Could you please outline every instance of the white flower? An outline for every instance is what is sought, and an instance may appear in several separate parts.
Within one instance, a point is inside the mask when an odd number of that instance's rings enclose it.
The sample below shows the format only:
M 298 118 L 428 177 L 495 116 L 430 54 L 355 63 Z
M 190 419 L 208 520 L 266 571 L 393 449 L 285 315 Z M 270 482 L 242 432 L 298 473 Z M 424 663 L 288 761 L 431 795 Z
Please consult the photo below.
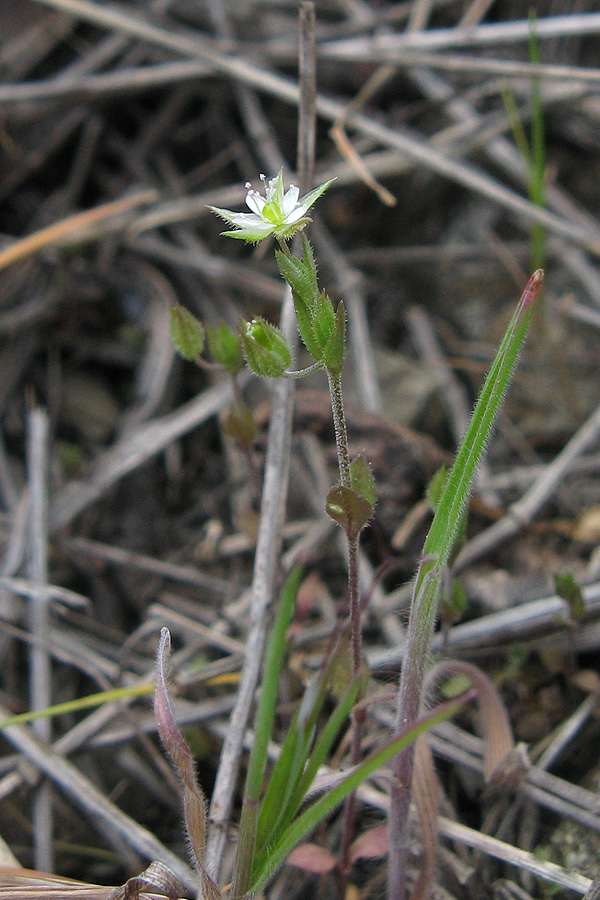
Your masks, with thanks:
M 287 241 L 296 233 L 304 228 L 311 220 L 307 213 L 315 202 L 331 184 L 332 179 L 299 199 L 299 188 L 293 185 L 284 193 L 282 170 L 278 175 L 268 181 L 264 175 L 260 176 L 265 189 L 265 196 L 252 188 L 250 183 L 245 184 L 248 190 L 246 203 L 252 213 L 238 213 L 210 206 L 211 210 L 233 226 L 235 230 L 222 232 L 224 235 L 256 243 L 272 235 L 279 241 Z

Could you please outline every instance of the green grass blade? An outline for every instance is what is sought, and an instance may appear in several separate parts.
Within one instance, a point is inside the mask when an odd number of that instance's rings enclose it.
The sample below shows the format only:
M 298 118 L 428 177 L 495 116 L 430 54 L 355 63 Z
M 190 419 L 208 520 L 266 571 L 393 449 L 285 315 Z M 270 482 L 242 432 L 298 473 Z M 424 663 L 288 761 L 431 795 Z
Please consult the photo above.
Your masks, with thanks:
M 298 711 L 293 719 L 281 749 L 279 757 L 272 772 L 260 809 L 257 827 L 256 849 L 258 853 L 267 844 L 277 826 L 278 821 L 283 815 L 292 792 L 295 781 L 292 777 L 298 766 L 298 759 L 305 755 L 304 740 L 305 736 L 298 726 Z
M 270 843 L 284 819 L 289 819 L 290 802 L 302 777 L 308 760 L 317 722 L 326 697 L 330 678 L 341 653 L 346 651 L 341 641 L 332 654 L 324 670 L 317 673 L 305 691 L 303 698 L 284 741 L 281 752 L 270 779 L 260 810 L 257 834 L 257 852 Z
M 300 779 L 287 806 L 286 815 L 279 823 L 279 829 L 284 830 L 290 825 L 301 806 L 316 776 L 319 769 L 324 763 L 341 728 L 351 711 L 359 692 L 364 686 L 364 677 L 360 676 L 354 680 L 336 706 L 323 729 L 319 733 Z
M 530 179 L 529 191 L 530 199 L 536 206 L 543 208 L 546 202 L 545 191 L 546 167 L 546 143 L 543 104 L 539 77 L 533 77 L 531 88 L 531 105 L 532 109 Z M 531 260 L 533 269 L 544 265 L 546 232 L 544 227 L 539 223 L 534 223 L 532 227 L 531 246 Z M 539 45 L 536 29 L 536 17 L 534 12 L 530 12 L 529 19 L 529 58 L 531 64 L 539 64 L 540 60 Z
M 543 273 L 538 269 L 530 278 L 508 327 L 478 400 L 470 423 L 449 476 L 424 547 L 424 559 L 432 562 L 422 568 L 422 577 L 434 567 L 440 570 L 447 562 L 460 527 L 462 517 L 473 482 L 476 471 L 516 364 L 518 356 L 524 342 L 543 281 Z
M 272 733 L 280 681 L 281 670 L 287 641 L 287 631 L 291 623 L 302 571 L 300 567 L 295 567 L 288 577 L 281 595 L 277 615 L 268 640 L 259 702 L 256 715 L 254 740 L 249 761 L 241 817 L 232 896 L 236 898 L 244 896 L 255 853 L 259 806 L 267 760 L 267 749 Z
M 388 762 L 401 750 L 430 728 L 454 715 L 473 695 L 469 692 L 461 698 L 442 704 L 421 718 L 415 726 L 382 749 L 374 753 L 358 766 L 341 782 L 326 794 L 314 802 L 258 859 L 257 873 L 250 886 L 249 893 L 254 894 L 261 889 L 294 848 L 355 789 L 381 766 Z
M 291 623 L 302 572 L 301 567 L 294 567 L 287 579 L 280 598 L 278 613 L 268 641 L 259 702 L 256 715 L 254 740 L 250 756 L 244 797 L 255 802 L 260 799 L 267 758 L 268 743 L 271 738 L 280 683 L 281 670 L 287 641 L 287 632 Z
M 525 131 L 512 90 L 508 87 L 504 87 L 501 91 L 502 100 L 508 117 L 517 149 L 529 174 L 531 170 L 531 154 Z

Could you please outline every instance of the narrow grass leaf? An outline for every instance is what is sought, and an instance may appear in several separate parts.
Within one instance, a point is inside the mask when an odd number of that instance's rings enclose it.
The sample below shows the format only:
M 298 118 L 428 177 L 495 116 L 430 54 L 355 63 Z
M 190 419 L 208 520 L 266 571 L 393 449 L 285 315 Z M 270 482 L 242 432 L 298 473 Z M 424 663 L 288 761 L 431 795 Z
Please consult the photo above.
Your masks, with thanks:
M 477 402 L 472 418 L 448 479 L 424 547 L 425 558 L 430 558 L 440 570 L 447 562 L 459 531 L 462 517 L 476 471 L 513 372 L 528 330 L 535 305 L 539 296 L 543 280 L 543 271 L 537 270 L 530 278 L 508 327 Z
M 267 751 L 272 732 L 288 629 L 291 623 L 302 572 L 301 567 L 295 567 L 289 575 L 281 594 L 277 615 L 268 640 L 260 697 L 256 715 L 254 740 L 249 761 L 241 818 L 232 897 L 244 896 L 255 852 L 259 805 L 267 759 Z
M 0 720 L 0 731 L 10 726 L 24 724 L 41 719 L 67 714 L 117 701 L 147 696 L 153 693 L 155 689 L 154 684 L 144 684 L 127 687 L 119 688 L 93 694 L 38 710 L 21 713 Z
M 365 676 L 360 676 L 354 680 L 336 706 L 323 729 L 319 733 L 312 751 L 299 781 L 287 807 L 285 816 L 279 821 L 279 829 L 283 830 L 290 825 L 301 806 L 320 768 L 324 763 L 339 732 L 342 725 L 350 713 L 358 695 L 365 685 Z
M 273 836 L 279 832 L 281 821 L 290 819 L 289 811 L 296 788 L 303 774 L 308 760 L 318 718 L 327 695 L 328 685 L 341 653 L 345 652 L 345 643 L 341 640 L 322 671 L 317 673 L 307 688 L 284 741 L 279 758 L 273 770 L 260 810 L 257 834 L 257 853 L 273 840 Z

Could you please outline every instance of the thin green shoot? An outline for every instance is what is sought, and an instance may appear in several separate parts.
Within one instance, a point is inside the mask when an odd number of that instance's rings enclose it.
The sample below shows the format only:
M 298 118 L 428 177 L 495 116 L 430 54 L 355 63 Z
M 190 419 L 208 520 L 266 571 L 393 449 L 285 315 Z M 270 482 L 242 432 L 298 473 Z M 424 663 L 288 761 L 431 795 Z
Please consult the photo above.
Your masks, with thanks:
M 531 201 L 540 208 L 544 208 L 546 201 L 545 181 L 546 177 L 546 141 L 543 106 L 540 81 L 539 77 L 533 77 L 531 87 L 531 101 L 532 111 L 531 134 L 530 195 Z M 532 230 L 531 243 L 531 269 L 543 268 L 545 261 L 545 254 L 546 232 L 544 226 L 539 223 L 534 223 Z M 539 42 L 537 37 L 535 12 L 531 11 L 529 17 L 529 53 L 530 63 L 536 65 L 540 62 Z
M 539 76 L 531 76 L 531 117 L 530 140 L 528 141 L 513 93 L 507 87 L 502 90 L 503 101 L 517 148 L 527 172 L 528 182 L 528 193 L 530 201 L 540 209 L 546 206 L 546 142 L 543 103 Z M 535 222 L 531 229 L 530 249 L 531 269 L 544 268 L 545 258 L 546 230 L 542 224 Z M 535 12 L 529 14 L 529 60 L 532 65 L 537 65 L 540 61 L 539 43 L 537 35 Z
M 154 684 L 143 684 L 134 686 L 118 688 L 93 694 L 38 710 L 25 712 L 8 717 L 0 721 L 0 731 L 12 726 L 26 724 L 41 719 L 54 717 L 65 714 L 69 714 L 108 703 L 151 695 L 154 691 Z
M 442 567 L 447 563 L 462 523 L 462 519 L 477 467 L 484 451 L 497 414 L 503 400 L 528 331 L 533 313 L 543 282 L 543 273 L 538 269 L 531 277 L 512 317 L 479 397 L 470 423 L 447 481 L 424 546 L 425 571 L 429 571 L 433 564 Z

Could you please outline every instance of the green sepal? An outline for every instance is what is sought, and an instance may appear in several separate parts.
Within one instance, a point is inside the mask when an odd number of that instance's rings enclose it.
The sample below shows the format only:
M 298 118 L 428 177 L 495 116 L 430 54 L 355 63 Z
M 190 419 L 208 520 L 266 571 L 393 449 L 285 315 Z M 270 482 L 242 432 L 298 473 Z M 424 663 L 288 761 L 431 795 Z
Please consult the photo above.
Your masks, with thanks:
M 312 307 L 318 292 L 317 270 L 312 250 L 308 241 L 303 234 L 303 255 L 302 259 L 287 254 L 282 251 L 276 251 L 276 258 L 280 273 L 284 280 L 288 283 L 294 294 L 298 296 L 308 308 Z
M 345 352 L 345 311 L 343 301 L 340 301 L 335 314 L 335 320 L 334 325 L 324 350 L 324 359 L 327 370 L 334 375 L 340 375 L 343 369 Z
M 276 257 L 279 269 L 281 275 L 291 288 L 295 307 L 299 332 L 305 345 L 315 360 L 320 361 L 322 357 L 322 350 L 315 338 L 313 327 L 313 319 L 315 306 L 318 295 L 317 271 L 311 247 L 303 234 L 303 259 L 291 256 L 281 251 L 276 251 Z
M 279 329 L 272 325 L 262 318 L 255 318 L 249 322 L 241 320 L 239 330 L 244 356 L 249 367 L 254 374 L 264 377 L 279 378 L 289 367 L 291 363 L 291 353 L 286 339 Z
M 201 354 L 204 347 L 205 331 L 201 322 L 190 312 L 180 304 L 176 304 L 171 310 L 170 334 L 172 343 L 178 353 L 188 361 L 195 361 Z
M 335 325 L 335 313 L 330 299 L 324 292 L 320 292 L 317 296 L 313 311 L 312 327 L 316 343 L 319 349 L 320 359 L 323 359 L 326 347 Z
M 213 361 L 222 366 L 234 377 L 239 373 L 243 363 L 243 359 L 240 336 L 223 322 L 215 327 L 206 325 L 206 333 L 209 351 Z

